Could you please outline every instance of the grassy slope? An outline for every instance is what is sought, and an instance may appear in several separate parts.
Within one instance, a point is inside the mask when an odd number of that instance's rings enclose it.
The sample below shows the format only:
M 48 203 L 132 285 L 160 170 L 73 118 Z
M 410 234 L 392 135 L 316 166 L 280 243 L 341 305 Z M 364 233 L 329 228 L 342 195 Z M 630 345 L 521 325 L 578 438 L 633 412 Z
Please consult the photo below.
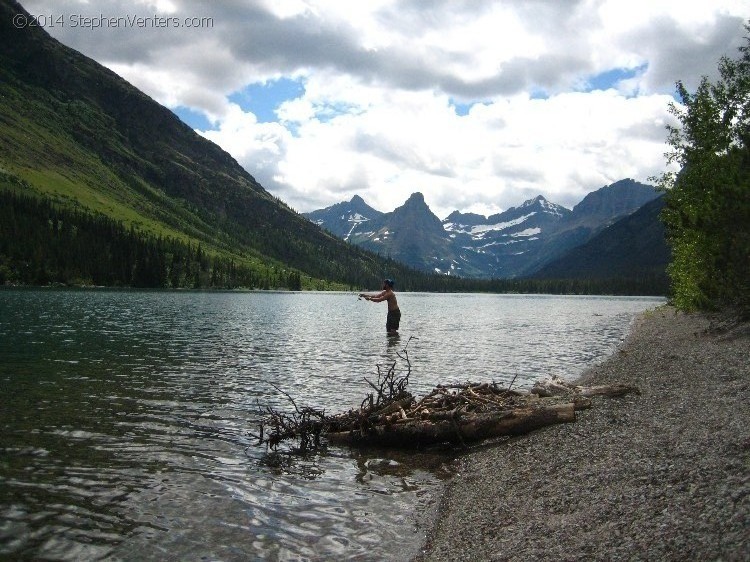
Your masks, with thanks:
M 170 197 L 161 189 L 138 175 L 125 176 L 102 159 L 101 151 L 106 151 L 122 160 L 139 160 L 118 132 L 112 119 L 93 104 L 78 100 L 67 101 L 39 87 L 25 83 L 7 71 L 0 70 L 0 170 L 21 179 L 38 194 L 49 196 L 63 205 L 83 207 L 95 213 L 101 213 L 152 234 L 172 237 L 183 241 L 202 242 L 215 251 L 230 254 L 247 263 L 273 262 L 250 248 L 237 248 L 211 224 L 191 211 L 186 203 Z M 101 147 L 99 153 L 78 141 L 73 131 L 86 135 Z M 10 189 L 7 181 L 0 185 Z

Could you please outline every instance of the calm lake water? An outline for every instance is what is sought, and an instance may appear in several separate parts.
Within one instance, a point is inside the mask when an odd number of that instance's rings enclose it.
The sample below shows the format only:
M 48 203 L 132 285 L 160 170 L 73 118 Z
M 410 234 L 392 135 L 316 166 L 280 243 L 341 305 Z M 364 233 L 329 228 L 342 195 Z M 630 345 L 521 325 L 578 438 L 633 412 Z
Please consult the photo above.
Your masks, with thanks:
M 440 383 L 480 381 L 514 382 L 514 387 L 530 387 L 535 379 L 555 374 L 571 379 L 615 350 L 636 314 L 663 303 L 663 299 L 546 296 L 398 294 L 403 314 L 400 339 L 385 337 L 386 305 L 366 302 L 349 293 L 250 293 L 0 289 L 0 558 L 94 560 L 328 560 L 332 559 L 407 560 L 419 550 L 443 480 L 450 476 L 451 456 L 444 452 L 405 453 L 391 450 L 354 450 L 335 446 L 306 458 L 268 452 L 254 445 L 260 404 L 290 410 L 290 404 L 272 385 L 293 396 L 298 405 L 321 407 L 331 414 L 358 406 L 369 389 L 364 379 L 377 380 L 377 364 L 388 368 L 406 346 L 411 364 L 410 390 L 419 397 Z

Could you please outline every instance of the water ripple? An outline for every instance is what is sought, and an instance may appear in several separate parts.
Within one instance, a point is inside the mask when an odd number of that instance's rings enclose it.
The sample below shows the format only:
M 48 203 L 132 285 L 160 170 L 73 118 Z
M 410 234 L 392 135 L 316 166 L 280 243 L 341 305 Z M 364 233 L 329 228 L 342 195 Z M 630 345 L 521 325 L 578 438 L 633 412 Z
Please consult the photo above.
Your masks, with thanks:
M 300 405 L 312 405 L 333 412 L 358 406 L 369 387 L 363 379 L 377 379 L 377 366 L 404 365 L 397 355 L 408 345 L 411 391 L 420 396 L 439 383 L 491 380 L 529 387 L 537 377 L 555 374 L 571 378 L 615 349 L 636 312 L 658 304 L 659 300 L 520 296 L 401 294 L 403 316 L 401 338 L 387 338 L 384 332 L 385 308 L 360 301 L 350 294 L 199 293 L 183 292 L 0 290 L 0 432 L 0 556 L 15 558 L 160 560 L 199 559 L 408 559 L 418 551 L 441 480 L 451 475 L 451 457 L 440 452 L 358 451 L 335 447 L 307 456 L 273 453 L 254 447 L 251 433 L 257 431 L 258 404 L 287 409 L 290 402 L 273 387 L 283 388 Z

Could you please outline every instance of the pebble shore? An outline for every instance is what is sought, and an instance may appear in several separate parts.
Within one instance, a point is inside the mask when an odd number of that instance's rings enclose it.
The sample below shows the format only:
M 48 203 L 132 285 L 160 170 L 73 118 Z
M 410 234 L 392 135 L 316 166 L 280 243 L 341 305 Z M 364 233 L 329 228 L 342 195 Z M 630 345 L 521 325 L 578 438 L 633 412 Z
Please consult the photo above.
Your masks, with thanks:
M 678 312 L 666 305 L 639 316 L 626 339 L 611 358 L 585 372 L 577 383 L 588 385 L 623 383 L 638 386 L 641 394 L 615 398 L 594 397 L 592 409 L 579 412 L 576 423 L 555 425 L 469 453 L 460 460 L 458 473 L 447 486 L 425 546 L 415 561 L 581 561 L 750 561 L 750 323 L 721 322 L 721 318 Z

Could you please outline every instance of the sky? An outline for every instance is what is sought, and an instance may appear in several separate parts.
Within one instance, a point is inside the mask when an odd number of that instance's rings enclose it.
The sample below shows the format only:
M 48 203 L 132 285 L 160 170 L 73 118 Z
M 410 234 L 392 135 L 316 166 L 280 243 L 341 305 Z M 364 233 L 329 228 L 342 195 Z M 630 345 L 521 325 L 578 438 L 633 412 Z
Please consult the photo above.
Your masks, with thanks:
M 703 76 L 716 80 L 719 57 L 738 58 L 750 12 L 747 0 L 686 1 L 682 0 L 367 0 L 230 0 L 222 1 L 178 0 L 20 0 L 22 4 L 52 36 L 106 66 L 174 112 L 200 134 L 225 149 L 270 192 L 299 212 L 307 212 L 360 196 L 373 207 L 386 213 L 403 204 L 412 192 L 421 192 L 432 211 L 442 219 L 455 210 L 490 215 L 540 195 L 570 209 L 590 192 L 627 177 L 646 183 L 666 170 L 666 124 L 676 124 L 668 109 L 679 79 L 692 91 Z

